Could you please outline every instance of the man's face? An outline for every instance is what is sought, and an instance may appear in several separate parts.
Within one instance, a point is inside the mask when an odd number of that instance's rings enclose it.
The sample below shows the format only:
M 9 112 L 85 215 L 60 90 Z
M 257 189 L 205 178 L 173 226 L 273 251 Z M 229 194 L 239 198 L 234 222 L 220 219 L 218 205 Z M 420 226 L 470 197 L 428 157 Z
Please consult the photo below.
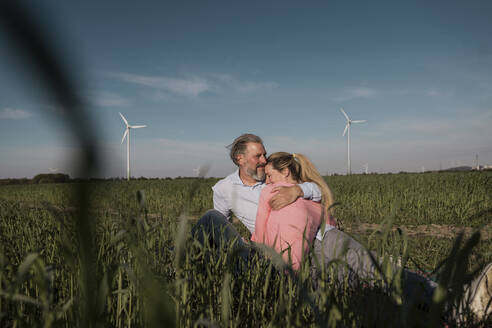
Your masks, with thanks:
M 263 145 L 260 143 L 248 143 L 244 154 L 238 154 L 238 161 L 241 172 L 245 173 L 257 181 L 263 181 L 265 178 L 266 152 Z

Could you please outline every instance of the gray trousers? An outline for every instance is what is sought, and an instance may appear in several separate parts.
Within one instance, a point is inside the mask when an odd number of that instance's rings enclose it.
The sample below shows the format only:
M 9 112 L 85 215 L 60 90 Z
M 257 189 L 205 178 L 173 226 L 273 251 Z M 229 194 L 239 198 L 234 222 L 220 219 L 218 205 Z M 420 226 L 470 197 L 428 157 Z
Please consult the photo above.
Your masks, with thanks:
M 347 278 L 350 285 L 356 284 L 360 279 L 365 280 L 372 280 L 378 277 L 378 271 L 367 250 L 358 242 L 349 235 L 337 229 L 333 229 L 326 232 L 321 242 L 317 238 L 314 243 L 313 255 L 316 257 L 315 262 L 319 270 L 328 266 L 333 262 L 340 261 L 347 265 L 341 265 L 335 266 L 339 281 Z M 402 274 L 403 284 L 403 301 L 407 303 L 431 304 L 433 293 L 438 284 L 423 276 L 411 271 L 404 269 Z M 393 270 L 396 271 L 399 267 L 393 263 Z M 373 258 L 377 260 L 377 256 L 373 252 Z

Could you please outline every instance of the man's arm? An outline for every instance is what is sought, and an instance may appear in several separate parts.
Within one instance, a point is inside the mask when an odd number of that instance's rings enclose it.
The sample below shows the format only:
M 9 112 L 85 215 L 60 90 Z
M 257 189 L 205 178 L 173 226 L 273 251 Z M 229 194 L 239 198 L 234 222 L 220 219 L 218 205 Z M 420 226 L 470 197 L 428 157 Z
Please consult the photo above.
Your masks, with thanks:
M 288 187 L 284 186 L 280 186 L 273 189 L 272 192 L 278 192 L 270 201 L 270 205 L 274 211 L 282 208 L 296 201 L 300 197 L 318 202 L 321 202 L 322 195 L 320 190 L 317 184 L 310 182 L 304 182 L 304 183 L 293 186 Z
M 321 202 L 322 196 L 321 190 L 320 190 L 318 185 L 316 183 L 310 182 L 306 182 L 296 185 L 299 186 L 302 190 L 302 195 L 299 197 L 317 202 Z

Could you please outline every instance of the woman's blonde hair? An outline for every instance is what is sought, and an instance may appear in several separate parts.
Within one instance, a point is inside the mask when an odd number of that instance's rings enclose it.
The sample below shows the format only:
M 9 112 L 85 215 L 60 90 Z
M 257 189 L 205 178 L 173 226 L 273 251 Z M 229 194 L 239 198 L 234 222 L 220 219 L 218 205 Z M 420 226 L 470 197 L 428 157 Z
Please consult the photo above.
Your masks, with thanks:
M 295 181 L 299 183 L 306 182 L 312 182 L 318 185 L 322 194 L 322 203 L 324 210 L 323 212 L 327 215 L 326 219 L 333 215 L 333 210 L 330 208 L 334 202 L 333 196 L 332 192 L 314 165 L 306 156 L 296 153 L 292 154 L 285 152 L 277 152 L 270 155 L 267 159 L 267 164 L 271 164 L 274 169 L 279 171 L 288 168 L 290 173 Z

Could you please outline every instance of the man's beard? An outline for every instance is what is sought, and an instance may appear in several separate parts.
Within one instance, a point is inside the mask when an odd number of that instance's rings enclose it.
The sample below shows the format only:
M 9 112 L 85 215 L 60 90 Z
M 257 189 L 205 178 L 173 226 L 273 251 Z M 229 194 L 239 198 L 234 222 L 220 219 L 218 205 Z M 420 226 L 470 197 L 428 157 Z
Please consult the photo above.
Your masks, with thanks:
M 247 171 L 248 175 L 257 181 L 264 181 L 265 179 L 265 172 L 264 170 L 261 172 L 258 171 L 258 168 L 263 168 L 266 166 L 260 166 L 255 169 L 252 169 L 248 168 Z

